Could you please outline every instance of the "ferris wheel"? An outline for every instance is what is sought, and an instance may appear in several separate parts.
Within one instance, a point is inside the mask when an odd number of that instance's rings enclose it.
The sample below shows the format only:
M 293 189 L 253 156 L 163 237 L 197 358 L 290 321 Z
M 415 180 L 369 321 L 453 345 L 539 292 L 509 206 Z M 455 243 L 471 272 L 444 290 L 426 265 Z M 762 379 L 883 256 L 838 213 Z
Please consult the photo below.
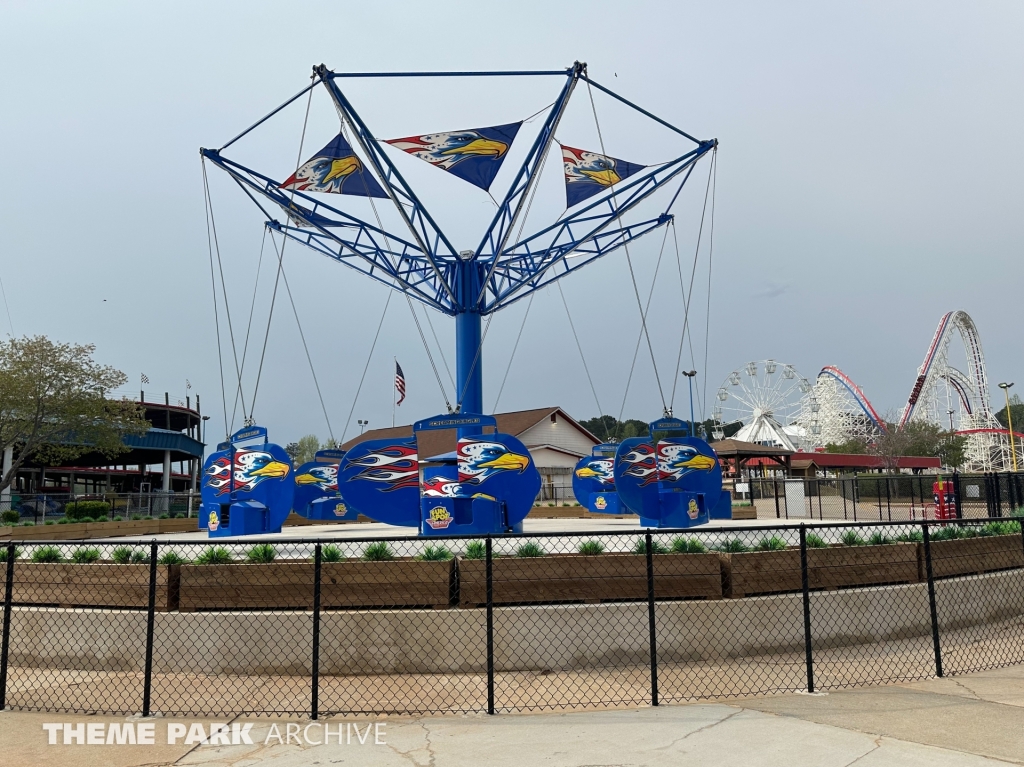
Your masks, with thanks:
M 722 439 L 727 425 L 740 423 L 741 427 L 733 437 L 738 440 L 784 448 L 797 451 L 806 439 L 806 430 L 801 420 L 803 396 L 812 390 L 812 384 L 798 372 L 793 365 L 770 360 L 748 362 L 744 367 L 733 371 L 719 387 L 713 415 L 715 421 L 714 438 Z

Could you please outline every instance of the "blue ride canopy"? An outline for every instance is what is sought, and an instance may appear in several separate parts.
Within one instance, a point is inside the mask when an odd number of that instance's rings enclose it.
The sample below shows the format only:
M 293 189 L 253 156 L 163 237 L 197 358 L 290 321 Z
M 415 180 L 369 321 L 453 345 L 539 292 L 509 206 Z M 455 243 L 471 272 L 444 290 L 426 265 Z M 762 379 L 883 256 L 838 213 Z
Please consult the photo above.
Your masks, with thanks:
M 221 537 L 279 532 L 292 507 L 295 485 L 293 480 L 291 459 L 281 446 L 269 442 L 266 428 L 251 425 L 240 430 L 208 457 L 205 463 L 201 492 L 200 525 L 208 529 L 210 537 Z M 239 444 L 263 439 L 263 445 L 240 448 Z
M 624 509 L 615 488 L 614 468 L 617 443 L 604 443 L 593 448 L 591 456 L 583 457 L 573 469 L 572 487 L 574 496 L 585 508 L 594 513 L 615 514 L 628 513 L 630 509 Z
M 314 460 L 303 464 L 295 472 L 295 493 L 292 507 L 296 513 L 307 518 L 328 521 L 355 521 L 359 515 L 353 510 L 348 508 L 338 491 L 337 479 L 339 464 L 346 452 L 338 449 L 325 449 L 315 453 Z
M 476 414 L 440 415 L 415 423 L 413 438 L 367 441 L 354 446 L 341 462 L 337 483 L 347 504 L 359 513 L 385 523 L 418 528 L 423 536 L 500 533 L 521 530 L 522 521 L 529 512 L 540 489 L 541 479 L 529 451 L 513 436 L 499 433 L 465 436 L 459 439 L 455 452 L 421 459 L 418 454 L 416 434 L 422 431 L 474 427 L 496 427 L 494 417 Z
M 731 501 L 729 493 L 723 493 L 721 464 L 713 449 L 704 440 L 689 435 L 689 424 L 678 419 L 665 418 L 649 424 L 650 436 L 625 439 L 617 448 L 614 469 L 615 486 L 622 503 L 640 516 L 642 526 L 662 528 L 683 528 L 705 523 L 721 516 L 724 498 L 728 518 L 731 514 Z M 663 436 L 655 441 L 656 433 L 682 433 L 688 436 Z

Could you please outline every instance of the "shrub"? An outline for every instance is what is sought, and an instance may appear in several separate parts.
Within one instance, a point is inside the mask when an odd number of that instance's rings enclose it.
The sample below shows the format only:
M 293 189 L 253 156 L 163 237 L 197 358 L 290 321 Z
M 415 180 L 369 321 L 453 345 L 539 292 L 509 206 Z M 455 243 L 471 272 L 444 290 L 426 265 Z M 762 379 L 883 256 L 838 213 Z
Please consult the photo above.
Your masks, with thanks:
M 741 540 L 737 538 L 733 538 L 723 542 L 716 547 L 718 551 L 729 553 L 740 553 L 750 551 L 749 547 Z
M 168 513 L 164 513 L 158 516 L 159 519 L 170 519 L 170 515 Z
M 841 543 L 846 546 L 857 546 L 864 545 L 865 542 L 857 532 L 853 530 L 845 531 L 840 538 Z
M 65 517 L 64 517 L 57 520 L 57 525 L 62 525 L 72 523 L 70 522 L 72 521 Z
M 343 558 L 341 549 L 337 546 L 333 544 L 329 544 L 321 548 L 321 558 L 322 562 L 339 562 Z
M 599 540 L 588 540 L 581 543 L 578 548 L 578 552 L 583 555 L 598 555 L 603 553 L 605 549 L 604 545 Z
M 545 555 L 544 549 L 538 544 L 534 542 L 525 542 L 516 549 L 516 556 L 521 557 L 541 557 Z
M 486 558 L 486 544 L 482 541 L 471 541 L 467 544 L 463 558 L 474 560 L 482 560 Z
M 232 562 L 233 558 L 230 552 L 227 548 L 220 546 L 209 546 L 195 560 L 196 564 L 204 565 L 221 564 L 226 564 Z
M 35 522 L 33 521 L 26 521 L 21 523 L 21 526 L 35 526 Z
M 114 516 L 112 521 L 119 522 L 119 521 L 123 521 L 123 517 L 119 515 L 118 516 Z
M 867 541 L 868 545 L 884 545 L 893 543 L 893 539 L 879 531 L 872 534 Z
M 76 521 L 83 521 L 88 517 L 91 521 L 98 518 L 106 518 L 110 516 L 111 505 L 103 501 L 74 501 L 67 504 L 64 511 L 66 517 Z
M 100 552 L 99 548 L 93 547 L 79 547 L 72 553 L 72 561 L 77 564 L 85 564 L 97 562 L 100 558 Z
M 20 516 L 18 510 L 10 509 L 0 513 L 0 520 L 5 524 L 17 524 L 20 520 Z
M 36 548 L 33 552 L 30 560 L 35 563 L 58 563 L 63 561 L 63 557 L 59 548 L 51 545 Z
M 79 523 L 94 523 L 96 520 L 89 516 L 83 516 L 73 521 Z
M 46 520 L 44 523 L 44 525 L 52 525 L 56 524 L 56 521 L 54 520 Z
M 914 543 L 918 543 L 923 542 L 923 534 L 921 530 L 914 530 L 900 535 L 895 538 L 895 541 L 899 542 Z
M 269 543 L 255 544 L 247 553 L 247 561 L 254 563 L 271 563 L 276 557 L 276 549 Z
M 113 551 L 111 557 L 113 562 L 117 564 L 126 564 L 130 562 L 132 555 L 132 548 L 128 546 L 118 546 Z
M 142 519 L 142 515 L 140 514 L 132 514 L 130 518 L 133 521 L 138 521 Z
M 827 542 L 817 534 L 813 533 L 807 533 L 805 539 L 807 548 L 827 548 L 828 546 Z
M 395 559 L 394 553 L 389 545 L 385 540 L 367 545 L 363 552 L 363 558 L 368 561 L 387 561 Z
M 755 550 L 760 551 L 781 551 L 786 549 L 787 547 L 785 540 L 777 536 L 772 536 L 761 539 L 755 546 Z
M 418 558 L 422 561 L 446 561 L 452 559 L 453 555 L 449 549 L 443 546 L 439 546 L 427 545 L 423 552 Z
M 682 536 L 678 536 L 671 541 L 671 551 L 674 553 L 705 553 L 707 549 L 705 545 L 698 539 L 693 537 L 687 538 Z
M 651 547 L 652 554 L 666 554 L 670 552 L 669 548 L 665 544 L 661 543 L 658 539 L 652 538 Z M 633 550 L 633 554 L 645 555 L 647 550 L 645 537 L 636 540 Z
M 179 565 L 188 562 L 176 552 L 172 550 L 167 550 L 158 558 L 158 564 L 163 565 Z
M 1020 523 L 1008 521 L 989 522 L 981 528 L 979 532 L 980 536 L 987 536 L 1010 535 L 1020 533 Z
M 139 549 L 132 552 L 130 563 L 137 564 L 149 563 L 150 559 L 149 554 L 143 550 Z

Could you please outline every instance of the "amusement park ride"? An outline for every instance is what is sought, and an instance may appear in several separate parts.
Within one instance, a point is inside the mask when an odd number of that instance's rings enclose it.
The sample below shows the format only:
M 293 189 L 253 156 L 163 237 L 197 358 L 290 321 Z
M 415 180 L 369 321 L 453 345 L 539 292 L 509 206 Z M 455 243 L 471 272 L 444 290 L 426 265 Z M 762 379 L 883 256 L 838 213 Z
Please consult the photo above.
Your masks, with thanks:
M 513 436 L 496 432 L 494 418 L 483 413 L 482 319 L 613 252 L 628 248 L 630 243 L 673 222 L 672 208 L 701 158 L 717 151 L 717 140 L 699 140 L 594 81 L 580 62 L 565 70 L 501 72 L 340 73 L 314 66 L 311 84 L 220 148 L 200 150 L 204 161 L 225 172 L 260 209 L 270 236 L 300 243 L 456 320 L 456 403 L 443 414 L 417 422 L 411 438 L 364 441 L 343 454 L 324 454 L 293 472 L 286 456 L 247 415 L 247 425 L 220 445 L 206 462 L 202 506 L 212 536 L 278 531 L 290 509 L 321 520 L 359 514 L 390 524 L 417 527 L 422 536 L 517 532 L 540 489 L 540 477 L 527 448 Z M 458 250 L 403 174 L 409 163 L 421 160 L 490 194 L 491 187 L 525 122 L 386 140 L 377 139 L 346 93 L 347 83 L 364 78 L 552 78 L 562 85 L 506 190 L 475 250 Z M 714 452 L 664 405 L 663 418 L 650 424 L 650 435 L 607 446 L 577 466 L 581 497 L 593 511 L 631 510 L 649 527 L 686 527 L 731 509 L 721 485 L 721 467 Z M 290 105 L 320 87 L 327 94 L 341 124 L 337 135 L 290 174 L 270 176 L 227 157 L 225 151 Z M 645 166 L 606 155 L 593 95 L 596 90 L 668 132 L 681 147 L 673 159 Z M 565 208 L 552 222 L 523 233 L 549 153 L 560 150 L 565 186 Z M 574 92 L 585 82 L 601 151 L 580 149 L 561 144 L 556 135 Z M 419 456 L 417 434 L 438 429 L 457 429 L 457 450 L 442 456 Z M 639 215 L 638 205 L 663 189 L 668 202 L 653 215 Z M 376 202 L 388 209 L 397 226 L 383 224 Z M 376 224 L 357 213 L 369 201 Z M 240 446 L 255 439 L 264 440 L 256 449 Z M 681 306 L 677 325 L 686 328 Z M 636 293 L 642 322 L 646 313 Z
M 897 423 L 888 425 L 878 413 L 860 386 L 837 366 L 824 366 L 813 385 L 791 365 L 771 360 L 752 362 L 732 372 L 719 388 L 713 418 L 720 428 L 731 423 L 743 423 L 735 439 L 775 445 L 791 450 L 810 451 L 851 441 L 870 442 L 874 437 L 890 428 L 902 429 L 910 422 L 928 422 L 966 437 L 964 470 L 971 472 L 1007 470 L 1012 464 L 1009 431 L 996 419 L 991 406 L 985 360 L 977 327 L 967 312 L 955 311 L 942 316 Z M 961 340 L 966 361 L 966 373 L 953 365 L 950 358 L 951 344 L 957 334 Z

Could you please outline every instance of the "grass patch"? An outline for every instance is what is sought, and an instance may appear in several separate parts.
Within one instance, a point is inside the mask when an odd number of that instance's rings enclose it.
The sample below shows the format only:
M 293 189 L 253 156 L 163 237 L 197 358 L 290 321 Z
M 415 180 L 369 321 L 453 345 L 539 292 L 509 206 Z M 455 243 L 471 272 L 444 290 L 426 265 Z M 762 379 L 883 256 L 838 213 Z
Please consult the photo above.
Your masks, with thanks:
M 447 561 L 452 559 L 453 555 L 449 549 L 441 545 L 436 546 L 432 545 L 427 545 L 422 554 L 417 558 L 422 561 Z
M 656 539 L 652 538 L 651 547 L 652 554 L 666 554 L 671 552 L 667 546 Z M 639 538 L 636 542 L 632 550 L 634 554 L 641 555 L 646 555 L 647 548 L 645 538 Z
M 389 545 L 386 541 L 370 543 L 363 551 L 363 559 L 369 561 L 389 561 L 395 559 L 394 553 Z
M 101 555 L 99 547 L 79 547 L 72 553 L 72 561 L 77 564 L 86 564 L 98 562 Z
M 214 565 L 227 564 L 233 562 L 233 557 L 231 553 L 227 548 L 220 546 L 209 546 L 196 558 L 195 563 L 201 565 Z
M 923 542 L 923 534 L 921 530 L 914 530 L 897 536 L 894 540 L 897 542 L 912 543 L 918 543 Z
M 1011 521 L 999 521 L 987 523 L 980 530 L 978 535 L 988 537 L 988 536 L 1011 535 L 1016 534 L 1020 532 L 1020 523 Z
M 578 548 L 578 552 L 583 555 L 599 555 L 605 552 L 605 546 L 598 540 L 588 540 L 581 543 Z
M 341 561 L 343 557 L 341 549 L 337 546 L 333 544 L 329 544 L 321 548 L 321 561 L 326 562 L 333 563 Z
M 741 553 L 750 551 L 749 547 L 740 539 L 736 538 L 728 539 L 717 546 L 716 550 L 727 553 Z
M 541 557 L 545 555 L 544 549 L 538 544 L 534 542 L 525 542 L 516 549 L 516 557 Z
M 787 545 L 785 540 L 777 536 L 772 536 L 761 539 L 755 546 L 755 551 L 782 551 L 786 549 Z
M 63 557 L 60 549 L 57 546 L 50 545 L 34 548 L 31 558 L 32 563 L 58 563 L 63 561 Z
M 128 546 L 117 546 L 112 552 L 111 559 L 116 564 L 128 564 L 131 560 L 133 549 Z
M 166 551 L 158 558 L 158 564 L 163 565 L 178 565 L 187 563 L 187 560 L 171 549 L 170 551 Z
M 879 531 L 870 535 L 866 544 L 875 546 L 880 545 L 884 545 L 893 543 L 893 539 Z
M 247 553 L 247 560 L 252 563 L 271 563 L 276 557 L 276 550 L 270 543 L 263 543 L 254 545 Z
M 486 558 L 486 546 L 484 541 L 470 541 L 467 545 L 463 556 L 465 559 L 476 560 L 482 560 Z
M 827 548 L 828 546 L 827 542 L 821 537 L 814 533 L 807 533 L 805 539 L 807 548 Z
M 848 530 L 841 535 L 840 540 L 840 544 L 847 546 L 858 546 L 866 544 L 864 540 L 855 530 Z
M 692 537 L 677 536 L 671 542 L 671 552 L 676 553 L 704 553 L 708 550 L 705 545 L 699 539 Z

